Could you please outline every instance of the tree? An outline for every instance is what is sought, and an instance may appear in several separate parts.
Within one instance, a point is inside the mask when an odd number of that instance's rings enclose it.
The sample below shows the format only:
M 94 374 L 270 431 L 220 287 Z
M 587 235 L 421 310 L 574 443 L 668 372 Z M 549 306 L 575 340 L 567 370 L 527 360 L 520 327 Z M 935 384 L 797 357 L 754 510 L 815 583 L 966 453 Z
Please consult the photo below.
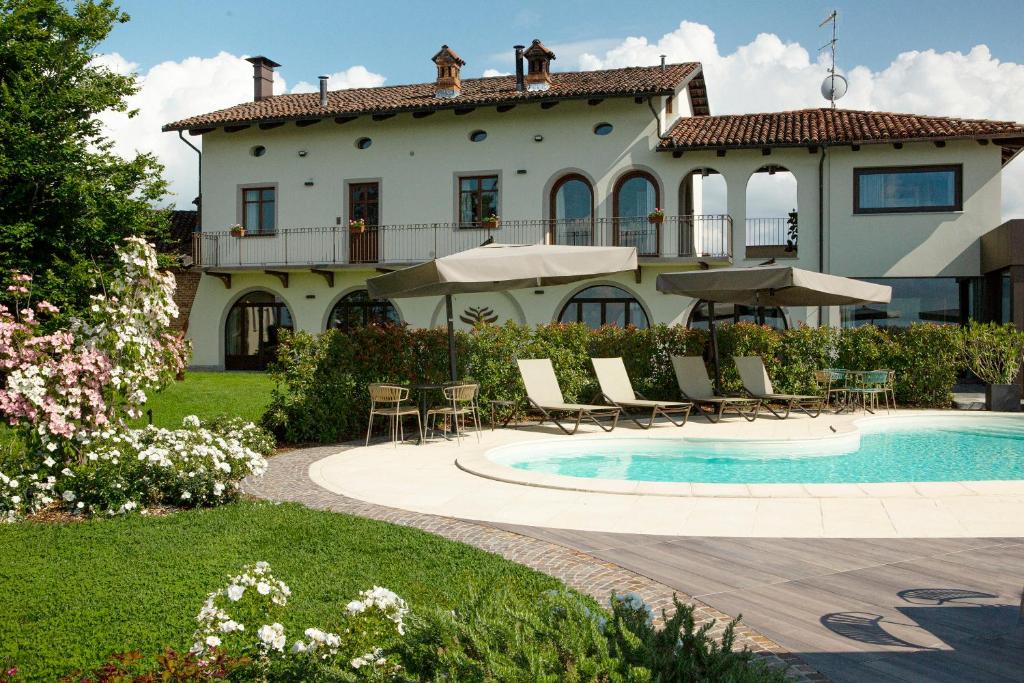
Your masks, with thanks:
M 105 111 L 127 111 L 126 98 L 138 90 L 134 75 L 120 75 L 94 63 L 94 50 L 116 25 L 129 19 L 108 0 L 79 0 L 72 5 L 61 0 L 0 0 L 0 270 L 0 280 L 14 269 L 34 275 L 36 294 L 59 306 L 65 314 L 74 314 L 86 307 L 95 265 L 102 269 L 114 262 L 115 246 L 131 235 L 154 239 L 166 232 L 167 212 L 154 208 L 167 191 L 162 167 L 152 154 L 138 154 L 127 160 L 114 154 L 97 115 Z

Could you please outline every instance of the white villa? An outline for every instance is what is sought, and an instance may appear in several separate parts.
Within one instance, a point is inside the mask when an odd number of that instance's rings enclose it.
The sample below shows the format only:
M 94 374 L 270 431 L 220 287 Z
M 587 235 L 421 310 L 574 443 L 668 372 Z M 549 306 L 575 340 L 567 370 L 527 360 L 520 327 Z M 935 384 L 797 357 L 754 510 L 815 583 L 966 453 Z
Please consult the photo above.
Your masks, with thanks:
M 906 325 L 916 321 L 959 322 L 971 317 L 1024 323 L 1024 223 L 1001 224 L 1001 170 L 1024 146 L 1024 126 L 1017 123 L 823 108 L 763 114 L 711 116 L 702 68 L 698 62 L 575 73 L 552 71 L 553 54 L 538 41 L 516 49 L 516 75 L 460 80 L 463 60 L 446 45 L 433 57 L 437 80 L 413 85 L 330 91 L 323 76 L 320 93 L 272 96 L 275 62 L 254 56 L 254 101 L 168 124 L 163 129 L 202 137 L 200 214 L 193 240 L 193 268 L 202 274 L 187 325 L 198 368 L 259 369 L 270 359 L 280 327 L 319 332 L 385 318 L 423 327 L 445 324 L 442 299 L 368 300 L 364 281 L 378 273 L 477 246 L 489 238 L 508 243 L 618 244 L 637 247 L 641 265 L 636 272 L 574 285 L 456 297 L 456 316 L 466 327 L 480 320 L 534 324 L 561 321 L 642 326 L 655 323 L 707 324 L 699 303 L 655 292 L 658 272 L 786 260 L 807 269 L 881 281 L 894 287 L 890 306 L 819 309 L 777 311 L 717 310 L 728 319 L 759 319 L 773 324 Z M 764 217 L 747 210 L 748 183 L 784 172 L 796 179 L 791 213 Z M 724 184 L 724 204 L 712 208 L 705 191 L 713 183 Z M 666 214 L 662 222 L 648 216 L 657 208 Z

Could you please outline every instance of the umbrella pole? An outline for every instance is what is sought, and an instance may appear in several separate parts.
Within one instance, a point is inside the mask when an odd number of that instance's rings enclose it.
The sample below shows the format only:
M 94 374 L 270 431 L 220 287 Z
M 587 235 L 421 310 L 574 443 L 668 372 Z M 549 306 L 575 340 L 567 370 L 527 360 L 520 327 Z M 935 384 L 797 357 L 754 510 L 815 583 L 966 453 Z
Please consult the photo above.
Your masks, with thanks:
M 445 296 L 445 303 L 447 323 L 447 329 L 449 356 L 449 361 L 450 381 L 457 381 L 457 363 L 455 337 L 453 311 L 453 302 L 451 293 Z
M 716 327 L 715 316 L 715 306 L 714 302 L 709 301 L 708 305 L 710 337 L 714 375 L 714 389 L 716 393 L 721 393 L 721 383 L 719 353 Z

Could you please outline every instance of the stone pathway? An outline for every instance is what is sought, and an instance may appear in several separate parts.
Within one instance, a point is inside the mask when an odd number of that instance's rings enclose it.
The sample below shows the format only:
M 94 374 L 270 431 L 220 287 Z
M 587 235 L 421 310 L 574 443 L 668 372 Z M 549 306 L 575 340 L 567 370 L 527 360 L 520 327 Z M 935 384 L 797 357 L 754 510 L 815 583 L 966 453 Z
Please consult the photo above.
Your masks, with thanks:
M 271 459 L 268 471 L 263 478 L 243 481 L 243 490 L 250 495 L 267 500 L 298 502 L 312 508 L 350 514 L 419 529 L 493 553 L 556 578 L 572 588 L 604 603 L 612 592 L 637 592 L 660 614 L 661 610 L 671 610 L 673 593 L 682 601 L 694 605 L 697 624 L 715 621 L 711 634 L 719 637 L 732 617 L 663 584 L 596 557 L 561 545 L 479 523 L 386 507 L 353 499 L 322 489 L 308 478 L 308 469 L 312 463 L 343 450 L 349 446 L 323 446 L 286 452 Z M 741 623 L 736 632 L 736 646 L 748 648 L 771 666 L 787 667 L 794 680 L 824 681 L 828 679 L 778 644 Z

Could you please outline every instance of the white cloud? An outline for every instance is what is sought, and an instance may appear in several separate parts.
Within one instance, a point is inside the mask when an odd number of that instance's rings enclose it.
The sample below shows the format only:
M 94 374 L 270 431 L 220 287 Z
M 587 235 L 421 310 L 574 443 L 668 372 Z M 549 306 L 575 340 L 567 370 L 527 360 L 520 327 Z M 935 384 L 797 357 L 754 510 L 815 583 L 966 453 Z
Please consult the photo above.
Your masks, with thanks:
M 171 202 L 180 208 L 192 208 L 191 202 L 197 194 L 197 155 L 177 138 L 176 133 L 161 133 L 161 126 L 175 120 L 228 107 L 251 100 L 253 92 L 252 67 L 243 57 L 221 52 L 215 56 L 207 58 L 189 57 L 179 62 L 169 61 L 155 65 L 145 73 L 139 73 L 139 91 L 128 100 L 129 109 L 138 109 L 138 114 L 131 118 L 125 113 L 107 113 L 101 116 L 116 152 L 124 156 L 131 156 L 137 151 L 154 153 L 166 167 L 166 177 L 170 182 Z M 385 78 L 357 65 L 331 75 L 330 89 L 381 85 Z M 95 56 L 94 62 L 119 73 L 138 73 L 138 66 L 116 53 Z M 319 87 L 301 82 L 289 91 L 286 80 L 278 73 L 275 77 L 275 94 L 314 91 Z M 186 132 L 186 139 L 201 147 L 201 138 L 189 137 Z
M 644 37 L 628 37 L 608 50 L 587 52 L 578 57 L 577 68 L 588 69 L 657 64 L 664 53 L 670 62 L 697 61 L 703 62 L 712 114 L 745 113 L 824 106 L 818 89 L 825 74 L 824 57 L 813 59 L 807 50 L 797 43 L 785 43 L 777 35 L 761 33 L 731 54 L 720 54 L 713 31 L 706 25 L 683 21 L 677 29 L 652 42 Z M 887 67 L 877 72 L 860 65 L 844 71 L 850 82 L 849 92 L 840 105 L 846 108 L 1009 120 L 1017 120 L 1024 111 L 1024 64 L 1001 62 L 992 56 L 987 46 L 978 45 L 969 52 L 910 51 L 898 54 Z M 1005 216 L 1024 216 L 1024 160 L 1011 163 L 1003 174 L 1003 211 Z M 790 208 L 788 198 L 772 202 L 771 195 L 752 192 L 749 200 L 770 215 L 782 215 Z
M 383 85 L 386 79 L 383 75 L 372 72 L 361 65 L 357 65 L 329 75 L 328 88 L 332 90 L 372 87 L 377 87 Z M 320 83 L 315 84 L 300 80 L 289 92 L 297 93 L 318 92 Z
M 484 71 L 482 75 L 486 78 L 492 77 L 505 76 L 512 75 L 508 72 L 506 72 L 496 69 L 489 68 Z

